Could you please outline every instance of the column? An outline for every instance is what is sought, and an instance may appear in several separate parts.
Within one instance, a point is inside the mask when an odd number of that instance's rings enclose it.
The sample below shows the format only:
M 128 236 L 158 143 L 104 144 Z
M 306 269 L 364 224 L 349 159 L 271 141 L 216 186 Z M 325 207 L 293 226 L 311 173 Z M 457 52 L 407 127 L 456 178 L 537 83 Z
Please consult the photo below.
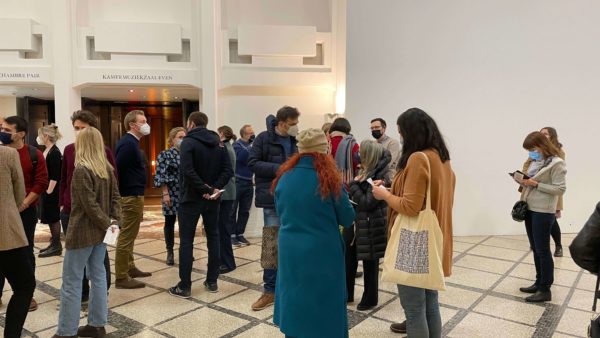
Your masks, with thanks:
M 216 129 L 219 125 L 220 121 L 218 113 L 218 97 L 220 66 L 220 61 L 219 42 L 221 34 L 220 23 L 220 0 L 202 0 L 200 6 L 200 24 L 201 30 L 200 34 L 201 76 L 201 87 L 202 99 L 200 104 L 202 112 L 208 115 L 209 121 L 209 129 Z
M 333 0 L 332 17 L 332 25 L 333 39 L 335 44 L 333 60 L 333 67 L 335 75 L 335 83 L 336 87 L 335 96 L 335 114 L 345 114 L 346 96 L 346 16 L 347 4 L 346 0 Z
M 54 88 L 55 111 L 56 123 L 64 138 L 57 144 L 61 150 L 67 145 L 75 141 L 75 136 L 70 118 L 73 111 L 81 109 L 81 90 L 77 88 L 73 88 L 73 80 L 75 72 L 74 52 L 76 37 L 75 12 L 76 8 L 76 0 L 57 0 L 53 2 L 52 11 L 52 25 L 51 29 L 52 39 L 53 72 Z

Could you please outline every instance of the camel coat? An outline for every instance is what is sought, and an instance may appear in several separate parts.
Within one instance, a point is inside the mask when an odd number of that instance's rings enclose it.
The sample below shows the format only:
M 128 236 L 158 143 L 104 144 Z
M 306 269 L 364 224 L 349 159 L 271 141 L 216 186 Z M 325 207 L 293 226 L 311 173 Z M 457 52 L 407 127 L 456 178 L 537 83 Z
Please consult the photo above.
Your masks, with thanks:
M 7 251 L 27 246 L 28 244 L 24 229 L 18 209 L 25 197 L 25 189 L 23 173 L 20 163 L 18 152 L 14 149 L 4 146 L 0 146 L 0 206 L 0 234 L 0 251 Z

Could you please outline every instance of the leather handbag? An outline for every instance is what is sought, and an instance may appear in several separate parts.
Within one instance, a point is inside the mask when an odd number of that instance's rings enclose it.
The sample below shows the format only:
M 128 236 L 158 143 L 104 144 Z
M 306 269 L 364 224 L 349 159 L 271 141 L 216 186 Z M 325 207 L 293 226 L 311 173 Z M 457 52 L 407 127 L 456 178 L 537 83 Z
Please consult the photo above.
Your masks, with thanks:
M 590 326 L 589 324 L 588 331 L 588 337 L 591 338 L 600 338 L 600 314 L 595 313 L 596 311 L 597 304 L 598 298 L 598 291 L 600 284 L 600 273 L 598 273 L 598 274 L 595 291 L 594 294 L 594 301 L 592 311 L 593 309 L 594 314 L 591 319 Z

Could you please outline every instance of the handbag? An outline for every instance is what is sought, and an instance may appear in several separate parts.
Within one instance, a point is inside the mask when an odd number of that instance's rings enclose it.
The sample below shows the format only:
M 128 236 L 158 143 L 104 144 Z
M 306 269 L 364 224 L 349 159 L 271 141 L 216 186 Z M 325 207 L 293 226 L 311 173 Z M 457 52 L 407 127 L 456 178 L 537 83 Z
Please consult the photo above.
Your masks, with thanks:
M 394 222 L 384 257 L 383 264 L 382 281 L 408 286 L 441 291 L 446 289 L 442 262 L 443 258 L 443 235 L 436 215 L 431 206 L 431 170 L 429 160 L 425 154 L 421 153 L 427 159 L 428 173 L 428 179 L 426 201 L 426 206 L 424 210 L 420 211 L 418 216 L 414 217 L 398 214 Z
M 526 201 L 520 200 L 514 204 L 511 214 L 513 219 L 513 220 L 518 222 L 522 222 L 525 220 L 527 211 L 528 211 L 528 205 Z
M 590 324 L 588 328 L 588 338 L 600 338 L 600 314 L 594 314 L 591 319 Z M 594 312 L 596 312 L 596 308 L 598 299 L 598 294 L 600 283 L 600 271 L 599 271 L 596 283 L 596 287 L 594 293 L 594 300 L 592 310 Z

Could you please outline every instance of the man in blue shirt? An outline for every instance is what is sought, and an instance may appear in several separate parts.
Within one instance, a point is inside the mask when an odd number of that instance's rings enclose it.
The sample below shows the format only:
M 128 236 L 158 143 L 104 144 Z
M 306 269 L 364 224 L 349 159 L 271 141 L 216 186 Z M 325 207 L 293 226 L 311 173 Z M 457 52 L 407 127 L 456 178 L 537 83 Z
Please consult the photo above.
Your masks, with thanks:
M 135 266 L 133 256 L 134 242 L 138 234 L 143 215 L 144 199 L 144 193 L 147 177 L 145 157 L 140 148 L 139 143 L 141 138 L 150 134 L 150 127 L 143 111 L 139 110 L 132 110 L 124 117 L 124 125 L 127 132 L 118 142 L 115 149 L 117 170 L 119 174 L 119 190 L 121 195 L 122 219 L 121 230 L 119 234 L 116 251 L 115 266 L 116 279 L 115 288 L 126 289 L 144 288 L 145 284 L 136 280 L 135 278 L 148 277 L 152 274 L 141 271 Z
M 249 217 L 249 213 L 251 208 L 251 204 L 254 196 L 253 179 L 253 173 L 248 166 L 248 160 L 250 152 L 255 136 L 252 126 L 248 125 L 244 125 L 240 130 L 240 138 L 233 145 L 236 157 L 236 200 L 233 208 L 232 217 L 233 230 L 231 237 L 232 244 L 236 246 L 249 245 L 249 241 L 244 236 L 244 234 Z
M 278 110 L 276 117 L 271 115 L 267 117 L 267 131 L 263 132 L 257 136 L 251 149 L 248 164 L 249 168 L 255 173 L 256 193 L 255 206 L 263 209 L 264 223 L 262 245 L 261 263 L 264 269 L 263 277 L 264 285 L 264 293 L 252 306 L 253 311 L 261 311 L 274 303 L 274 298 L 277 270 L 277 237 L 280 221 L 275 209 L 274 198 L 270 191 L 271 185 L 281 164 L 282 164 L 297 151 L 296 140 L 300 112 L 294 107 L 285 106 Z

